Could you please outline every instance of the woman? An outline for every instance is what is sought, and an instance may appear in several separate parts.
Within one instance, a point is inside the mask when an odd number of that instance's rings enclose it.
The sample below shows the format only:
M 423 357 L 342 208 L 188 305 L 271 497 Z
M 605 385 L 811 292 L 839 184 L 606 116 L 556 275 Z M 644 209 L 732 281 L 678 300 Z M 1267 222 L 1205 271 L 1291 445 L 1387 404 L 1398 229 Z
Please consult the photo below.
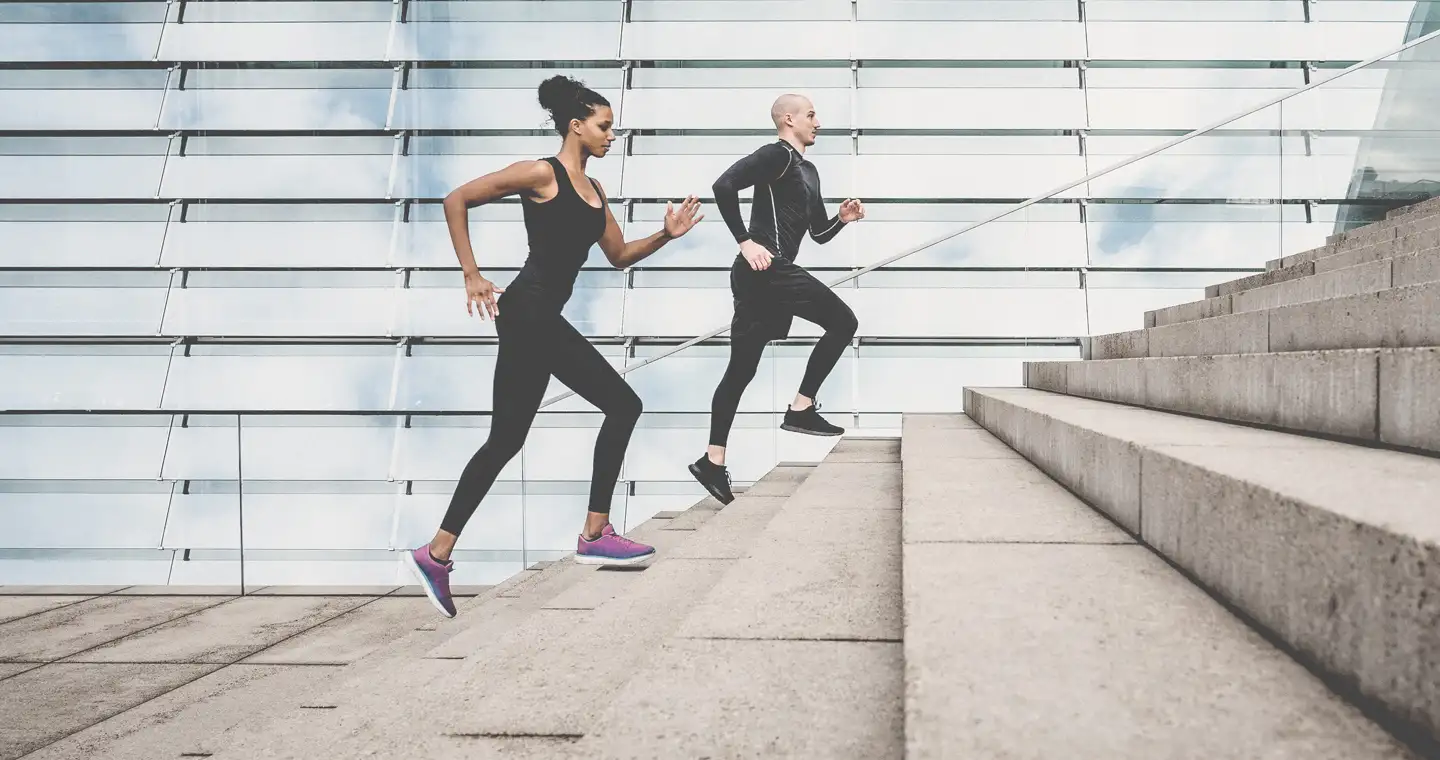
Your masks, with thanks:
M 576 562 L 588 564 L 625 565 L 646 561 L 655 549 L 618 535 L 608 521 L 611 498 L 631 432 L 642 410 L 641 400 L 607 361 L 561 315 L 579 271 L 597 240 L 611 265 L 624 269 L 650 256 L 670 240 L 686 234 L 700 219 L 698 198 L 688 196 L 678 209 L 668 205 L 662 231 L 628 243 L 609 209 L 603 187 L 584 173 L 589 158 L 606 156 L 613 138 L 613 112 L 605 98 L 569 77 L 555 76 L 539 85 L 539 102 L 549 111 L 563 143 L 557 156 L 519 162 L 460 186 L 444 199 L 445 217 L 464 276 L 469 314 L 495 319 L 499 345 L 494 378 L 493 416 L 489 437 L 465 467 L 435 539 L 404 556 L 434 605 L 448 618 L 457 614 L 449 591 L 450 555 L 462 529 L 501 471 L 522 446 L 552 375 L 605 413 L 596 443 L 588 515 L 577 543 Z M 513 195 L 520 195 L 531 254 L 507 289 L 498 288 L 479 273 L 468 234 L 468 208 Z

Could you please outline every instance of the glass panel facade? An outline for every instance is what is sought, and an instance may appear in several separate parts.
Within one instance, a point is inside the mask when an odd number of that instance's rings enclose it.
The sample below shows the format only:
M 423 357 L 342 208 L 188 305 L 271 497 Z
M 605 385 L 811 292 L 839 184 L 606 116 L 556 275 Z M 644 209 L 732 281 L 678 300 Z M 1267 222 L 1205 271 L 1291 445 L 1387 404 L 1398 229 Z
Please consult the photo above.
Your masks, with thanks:
M 355 583 L 409 583 L 394 554 L 433 535 L 464 465 L 489 436 L 497 349 L 494 323 L 468 315 L 441 199 L 459 184 L 518 161 L 554 154 L 560 141 L 536 97 L 536 85 L 557 72 L 582 79 L 612 103 L 618 139 L 609 157 L 588 164 L 627 239 L 659 230 L 667 202 L 698 194 L 707 217 L 693 232 L 623 272 L 593 246 L 563 314 L 614 368 L 632 366 L 729 321 L 735 245 L 710 197 L 718 174 L 773 137 L 768 107 L 782 91 L 809 95 L 822 127 L 810 151 L 830 214 L 849 196 L 865 200 L 868 217 L 825 246 L 803 242 L 799 261 L 828 283 L 902 251 L 914 254 L 838 287 L 861 327 L 820 394 L 831 419 L 861 434 L 895 435 L 903 412 L 956 412 L 963 386 L 1019 385 L 1024 360 L 1078 358 L 1081 337 L 1143 326 L 1143 311 L 1198 299 L 1205 288 L 1436 191 L 1440 161 L 1435 115 L 1440 43 L 1430 42 L 1337 80 L 1342 69 L 1440 27 L 1440 3 L 1393 0 L 854 0 L 187 1 L 0 3 L 0 525 L 0 583 L 86 583 Z M 548 406 L 459 541 L 457 583 L 494 583 L 534 562 L 572 551 L 602 416 L 582 397 Z M 684 469 L 705 447 L 711 396 L 729 357 L 727 333 L 626 375 L 646 406 L 613 497 L 613 520 L 624 529 L 702 497 Z M 728 462 L 741 485 L 783 461 L 821 458 L 833 443 L 777 430 L 820 329 L 797 319 L 789 339 L 769 345 L 737 415 Z M 481 271 L 505 288 L 529 255 L 522 204 L 512 197 L 471 210 L 468 223 Z M 1322 85 L 1012 214 L 1006 208 L 1305 85 Z

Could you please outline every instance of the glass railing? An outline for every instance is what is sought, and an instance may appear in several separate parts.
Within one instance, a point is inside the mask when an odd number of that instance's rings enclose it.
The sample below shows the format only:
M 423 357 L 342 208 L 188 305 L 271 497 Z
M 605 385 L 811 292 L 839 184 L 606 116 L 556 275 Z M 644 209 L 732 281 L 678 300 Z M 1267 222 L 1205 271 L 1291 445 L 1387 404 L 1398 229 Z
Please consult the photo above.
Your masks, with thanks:
M 305 109 L 311 121 L 277 124 L 236 96 L 248 69 L 215 67 L 161 103 L 178 115 L 161 130 L 221 126 L 157 140 L 170 146 L 138 172 L 135 155 L 102 155 L 115 178 L 112 197 L 162 197 L 220 199 L 188 206 L 188 227 L 161 205 L 134 205 L 64 230 L 88 250 L 106 250 L 133 269 L 81 287 L 60 271 L 6 271 L 0 313 L 30 343 L 4 346 L 0 487 L 6 489 L 0 546 L 4 583 L 221 586 L 408 584 L 394 552 L 427 541 L 448 504 L 454 479 L 487 432 L 494 356 L 485 328 L 464 320 L 442 231 L 433 218 L 415 222 L 431 204 L 396 205 L 391 199 L 427 198 L 491 165 L 496 155 L 465 154 L 464 135 L 414 135 L 416 146 L 398 148 L 395 125 L 459 127 L 489 113 L 459 104 L 447 123 L 431 121 L 417 92 L 399 93 L 391 70 L 312 71 L 285 95 L 301 99 L 333 86 L 358 102 L 346 123 L 330 121 L 336 110 Z M 961 384 L 1003 384 L 1014 358 L 1074 348 L 1074 336 L 1128 329 L 1141 311 L 1202 297 L 1204 286 L 1324 242 L 1327 235 L 1379 218 L 1388 209 L 1434 194 L 1440 175 L 1440 41 L 1434 32 L 1353 67 L 1309 70 L 1310 85 L 1282 92 L 1248 91 L 1256 105 L 1190 133 L 1088 132 L 1081 152 L 991 154 L 987 160 L 1014 173 L 985 178 L 1020 202 L 934 203 L 936 175 L 912 187 L 905 178 L 957 151 L 992 151 L 960 136 L 860 132 L 851 186 L 878 188 L 850 258 L 816 255 L 804 261 L 854 305 L 867 338 L 843 357 L 821 398 L 853 432 L 895 430 L 902 411 L 943 409 Z M 679 279 L 637 285 L 609 272 L 595 274 L 574 315 L 647 405 L 614 496 L 615 524 L 627 529 L 663 509 L 682 509 L 698 497 L 683 468 L 703 450 L 710 396 L 727 360 L 728 294 L 720 277 L 703 293 Z M 555 384 L 524 448 L 474 516 L 457 550 L 459 584 L 493 583 L 533 563 L 568 555 L 585 506 L 598 413 Z M 778 416 L 799 382 L 814 330 L 797 319 L 797 343 L 771 345 L 744 401 L 731 442 L 736 483 L 751 481 L 779 461 L 816 459 L 832 442 L 778 433 Z M 225 133 L 297 128 L 355 134 L 306 136 L 302 161 L 254 161 L 239 140 L 291 140 Z M 330 208 L 297 191 L 294 217 L 249 217 L 303 180 Z M 497 251 L 519 251 L 518 218 L 503 218 Z M 411 70 L 434 86 L 482 69 Z M 701 254 L 728 259 L 730 247 L 719 234 Z M 86 360 L 85 336 L 116 339 Z M 874 262 L 862 253 L 883 244 L 904 249 Z M 678 303 L 695 323 L 661 324 Z M 978 357 L 957 377 L 953 358 L 966 350 Z M 262 72 L 284 90 L 292 71 Z M 317 219 L 341 237 L 313 237 Z M 115 234 L 151 222 L 159 233 Z M 125 344 L 145 335 L 179 344 Z M 934 349 L 959 334 L 965 345 Z

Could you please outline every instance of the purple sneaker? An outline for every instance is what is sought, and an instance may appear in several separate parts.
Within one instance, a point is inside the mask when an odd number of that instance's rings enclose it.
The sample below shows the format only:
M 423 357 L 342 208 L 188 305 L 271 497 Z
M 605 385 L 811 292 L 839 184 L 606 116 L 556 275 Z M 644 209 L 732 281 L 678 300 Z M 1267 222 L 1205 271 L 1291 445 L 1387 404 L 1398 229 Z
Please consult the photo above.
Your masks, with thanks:
M 457 612 L 450 593 L 449 576 L 453 569 L 453 562 L 439 563 L 431 557 L 428 545 L 423 545 L 403 555 L 405 563 L 420 582 L 422 588 L 433 605 L 447 618 L 454 618 Z
M 575 559 L 576 564 L 623 566 L 639 564 L 653 556 L 655 552 L 653 547 L 636 542 L 617 534 L 611 525 L 607 524 L 602 530 L 600 537 L 590 542 L 582 534 L 579 538 Z

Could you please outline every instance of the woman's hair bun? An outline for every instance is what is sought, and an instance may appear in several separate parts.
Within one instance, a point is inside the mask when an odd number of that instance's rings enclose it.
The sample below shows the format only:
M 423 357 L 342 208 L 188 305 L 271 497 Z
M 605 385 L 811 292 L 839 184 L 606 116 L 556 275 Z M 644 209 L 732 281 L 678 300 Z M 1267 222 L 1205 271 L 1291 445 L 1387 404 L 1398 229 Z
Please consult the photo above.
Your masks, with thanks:
M 572 110 L 577 100 L 576 95 L 586 87 L 580 82 L 565 75 L 555 75 L 543 81 L 539 86 L 538 90 L 539 102 L 545 109 L 552 112 Z

